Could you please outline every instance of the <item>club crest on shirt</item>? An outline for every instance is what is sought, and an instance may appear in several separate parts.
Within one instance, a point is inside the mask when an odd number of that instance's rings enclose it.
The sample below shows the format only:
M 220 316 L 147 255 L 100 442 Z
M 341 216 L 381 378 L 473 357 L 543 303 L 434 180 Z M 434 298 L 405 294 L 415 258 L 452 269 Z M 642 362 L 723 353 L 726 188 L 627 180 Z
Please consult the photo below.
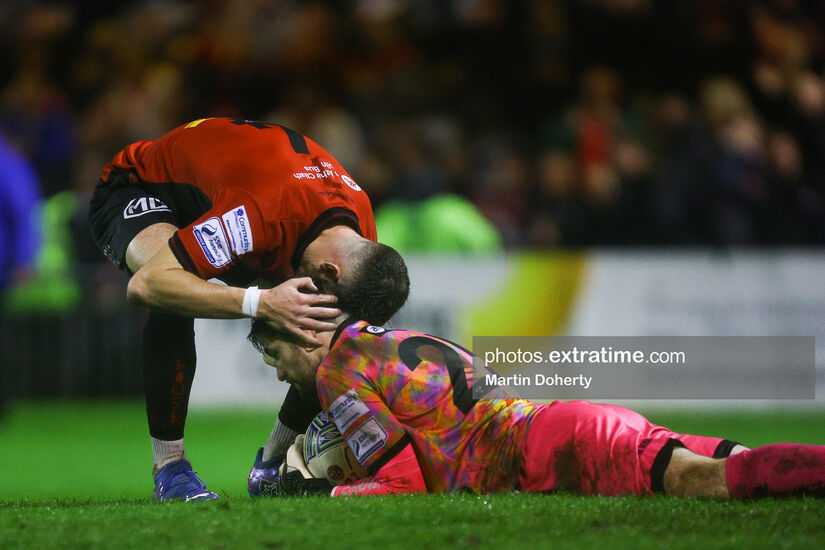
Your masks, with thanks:
M 217 268 L 222 267 L 230 263 L 231 259 L 230 251 L 226 235 L 222 226 L 220 218 L 213 217 L 193 227 L 194 235 L 202 249 L 206 258 L 210 264 Z

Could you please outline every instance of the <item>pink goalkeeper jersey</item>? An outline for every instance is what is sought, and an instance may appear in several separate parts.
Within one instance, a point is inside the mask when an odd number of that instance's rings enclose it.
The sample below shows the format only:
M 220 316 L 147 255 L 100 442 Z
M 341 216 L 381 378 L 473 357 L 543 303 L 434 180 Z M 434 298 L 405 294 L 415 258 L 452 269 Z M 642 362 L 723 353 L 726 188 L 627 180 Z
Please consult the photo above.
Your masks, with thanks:
M 525 435 L 536 406 L 523 399 L 475 400 L 472 393 L 473 355 L 454 343 L 422 333 L 371 326 L 366 322 L 349 320 L 340 327 L 329 352 L 319 368 L 316 379 L 322 407 L 328 412 L 361 464 L 373 475 L 411 441 L 429 492 L 441 492 L 467 489 L 482 493 L 510 491 L 517 487 L 521 464 L 519 443 Z

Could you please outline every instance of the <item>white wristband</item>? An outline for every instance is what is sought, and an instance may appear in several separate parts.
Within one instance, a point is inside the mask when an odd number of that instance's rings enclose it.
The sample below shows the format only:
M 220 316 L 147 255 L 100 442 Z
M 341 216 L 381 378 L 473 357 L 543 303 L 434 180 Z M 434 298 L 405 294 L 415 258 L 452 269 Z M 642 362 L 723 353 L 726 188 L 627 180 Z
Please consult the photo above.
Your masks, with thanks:
M 257 286 L 253 286 L 246 289 L 244 295 L 242 307 L 242 312 L 244 316 L 252 318 L 256 317 L 261 291 Z

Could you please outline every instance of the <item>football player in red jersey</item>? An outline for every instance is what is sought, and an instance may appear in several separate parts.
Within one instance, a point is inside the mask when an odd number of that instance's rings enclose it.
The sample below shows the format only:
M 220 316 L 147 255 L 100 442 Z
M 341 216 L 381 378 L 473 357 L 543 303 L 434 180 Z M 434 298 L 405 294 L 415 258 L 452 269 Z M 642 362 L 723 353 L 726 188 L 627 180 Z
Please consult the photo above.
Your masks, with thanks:
M 193 121 L 156 139 L 136 142 L 123 149 L 104 168 L 90 205 L 90 219 L 94 241 L 108 258 L 131 277 L 127 293 L 130 302 L 151 308 L 143 338 L 143 362 L 147 411 L 154 458 L 155 496 L 158 500 L 217 498 L 193 472 L 184 452 L 183 437 L 189 394 L 195 370 L 193 318 L 256 318 L 312 347 L 323 343 L 320 335 L 337 327 L 330 321 L 340 313 L 332 296 L 318 295 L 310 277 L 286 279 L 295 273 L 314 275 L 338 283 L 338 298 L 375 324 L 382 324 L 404 304 L 409 286 L 405 263 L 395 250 L 378 243 L 369 197 L 328 152 L 302 134 L 277 125 L 239 119 L 210 118 Z M 252 496 L 267 492 L 281 455 L 297 432 L 302 432 L 320 408 L 312 399 L 304 403 L 293 389 L 289 393 L 267 444 L 259 452 L 249 480 Z M 251 285 L 260 279 L 276 286 L 262 289 Z M 222 279 L 229 287 L 207 283 L 210 278 Z
M 312 350 L 270 327 L 255 323 L 249 337 L 282 379 L 290 382 L 306 395 L 315 393 L 369 476 L 355 483 L 333 487 L 324 479 L 304 479 L 298 469 L 281 476 L 277 492 L 283 495 L 325 494 L 334 496 L 471 490 L 482 494 L 515 490 L 549 492 L 561 490 L 585 494 L 613 495 L 662 493 L 671 495 L 741 498 L 803 494 L 825 497 L 825 446 L 781 444 L 748 449 L 730 440 L 677 433 L 655 425 L 634 411 L 611 405 L 577 401 L 538 404 L 522 399 L 506 398 L 498 388 L 485 388 L 482 400 L 473 397 L 473 362 L 471 353 L 445 339 L 406 330 L 388 330 L 342 314 L 337 332 L 320 334 L 325 344 Z

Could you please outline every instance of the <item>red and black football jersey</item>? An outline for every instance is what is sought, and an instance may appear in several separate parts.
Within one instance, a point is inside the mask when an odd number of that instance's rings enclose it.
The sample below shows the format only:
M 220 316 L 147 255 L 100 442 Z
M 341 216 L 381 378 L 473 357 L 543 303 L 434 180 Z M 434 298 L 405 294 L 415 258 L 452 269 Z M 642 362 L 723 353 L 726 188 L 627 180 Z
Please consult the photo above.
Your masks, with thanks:
M 133 170 L 141 181 L 162 184 L 194 186 L 207 198 L 194 214 L 200 214 L 194 222 L 178 231 L 169 241 L 174 254 L 186 269 L 205 279 L 219 276 L 234 267 L 241 266 L 261 277 L 277 280 L 293 273 L 306 247 L 324 228 L 334 224 L 347 224 L 371 241 L 377 238 L 372 208 L 368 196 L 331 155 L 313 141 L 290 129 L 277 125 L 238 119 L 206 118 L 177 128 L 157 139 L 140 141 L 127 146 L 105 166 L 101 177 L 105 181 L 114 169 Z

